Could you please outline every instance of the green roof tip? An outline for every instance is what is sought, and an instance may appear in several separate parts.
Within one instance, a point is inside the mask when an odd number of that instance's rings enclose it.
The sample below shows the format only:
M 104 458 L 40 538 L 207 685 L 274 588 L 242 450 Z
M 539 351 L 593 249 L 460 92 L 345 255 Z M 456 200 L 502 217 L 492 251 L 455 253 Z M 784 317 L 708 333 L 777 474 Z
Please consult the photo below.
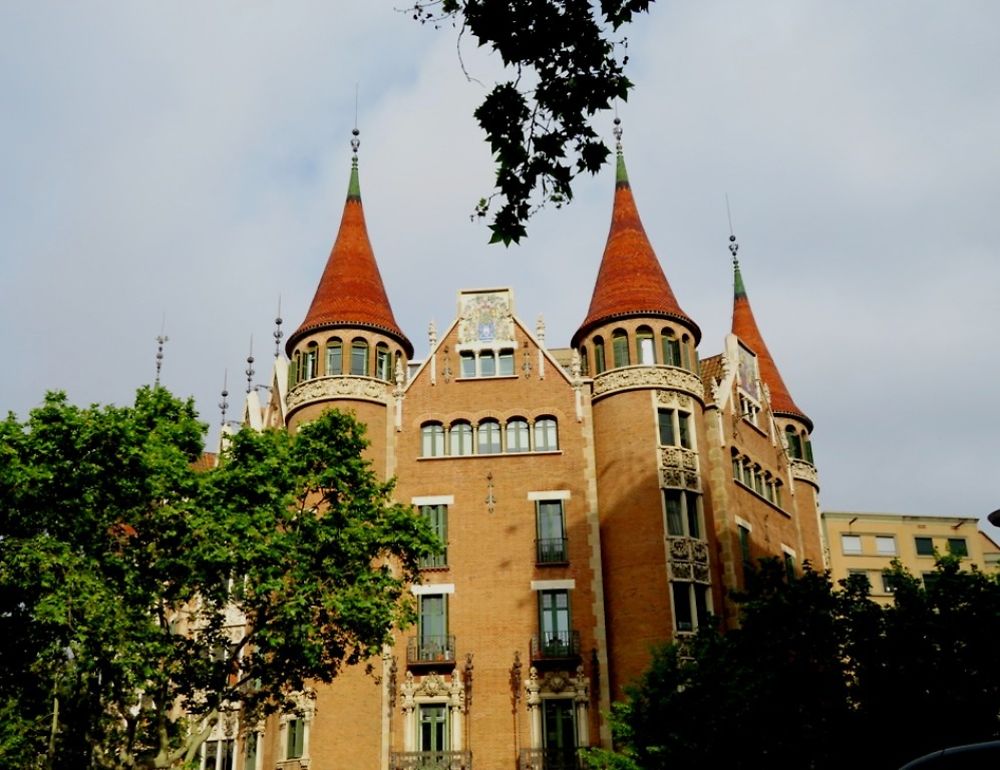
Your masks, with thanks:
M 360 201 L 361 196 L 358 169 L 358 162 L 356 154 L 352 160 L 351 172 L 350 177 L 348 192 L 347 196 L 348 200 L 356 200 Z
M 628 186 L 629 182 L 625 165 L 623 153 L 619 144 L 617 151 L 616 180 L 616 185 L 624 184 Z
M 734 299 L 746 298 L 746 293 L 738 261 L 734 258 L 733 262 L 734 264 Z

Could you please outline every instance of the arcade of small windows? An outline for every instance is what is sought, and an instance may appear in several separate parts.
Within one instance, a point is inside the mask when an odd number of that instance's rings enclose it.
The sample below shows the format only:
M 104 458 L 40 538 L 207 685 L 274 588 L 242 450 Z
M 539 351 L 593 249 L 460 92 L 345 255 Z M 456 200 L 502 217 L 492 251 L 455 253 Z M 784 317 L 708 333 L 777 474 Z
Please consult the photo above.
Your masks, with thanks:
M 579 349 L 581 372 L 584 376 L 597 375 L 607 370 L 609 362 L 612 368 L 625 367 L 633 363 L 645 366 L 660 365 L 680 367 L 698 374 L 699 364 L 693 340 L 686 332 L 678 336 L 674 329 L 665 327 L 656 332 L 651 326 L 639 326 L 632 335 L 624 329 L 615 329 L 612 333 L 609 350 L 602 335 L 593 337 L 590 346 L 582 345 Z
M 392 381 L 396 364 L 402 361 L 402 354 L 397 351 L 394 356 L 385 342 L 379 342 L 374 347 L 374 357 L 372 357 L 370 344 L 365 338 L 356 338 L 348 342 L 332 336 L 322 347 L 315 341 L 308 343 L 304 349 L 295 351 L 289 365 L 289 382 L 290 386 L 319 377 L 345 375 L 374 377 L 386 381 Z
M 551 416 L 540 416 L 530 423 L 524 417 L 512 417 L 503 424 L 498 420 L 490 418 L 482 420 L 476 425 L 464 420 L 456 420 L 446 427 L 442 422 L 427 422 L 421 425 L 421 457 L 451 457 L 538 452 L 553 452 L 559 449 L 557 420 Z
M 803 460 L 811 464 L 814 463 L 811 443 L 808 432 L 803 429 L 800 433 L 793 425 L 787 425 L 785 429 L 785 435 L 789 457 L 793 459 Z
M 743 486 L 777 507 L 782 509 L 782 481 L 774 477 L 771 473 L 755 463 L 750 458 L 737 454 L 734 450 L 732 458 L 733 479 Z
M 477 353 L 472 351 L 463 351 L 459 354 L 460 360 L 460 378 L 495 377 L 514 376 L 514 349 L 500 349 L 499 351 L 489 350 L 481 350 Z
M 739 393 L 740 413 L 740 417 L 748 422 L 752 425 L 759 428 L 760 416 L 761 408 L 756 402 L 744 394 Z

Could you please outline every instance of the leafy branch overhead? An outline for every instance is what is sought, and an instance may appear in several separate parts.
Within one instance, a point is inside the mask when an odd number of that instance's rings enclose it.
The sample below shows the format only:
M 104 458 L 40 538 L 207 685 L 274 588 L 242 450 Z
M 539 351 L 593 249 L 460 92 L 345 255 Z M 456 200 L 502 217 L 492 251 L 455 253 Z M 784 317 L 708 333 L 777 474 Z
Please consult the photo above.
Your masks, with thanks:
M 597 172 L 610 153 L 590 124 L 595 113 L 609 108 L 616 99 L 626 100 L 632 84 L 623 73 L 629 57 L 616 57 L 618 46 L 627 47 L 627 39 L 616 40 L 613 35 L 637 13 L 646 12 L 652 0 L 479 0 L 432 0 L 412 5 L 413 19 L 438 26 L 446 22 L 473 36 L 480 46 L 489 45 L 512 73 L 511 79 L 496 84 L 474 113 L 485 133 L 497 163 L 495 191 L 476 206 L 477 216 L 485 217 L 492 212 L 491 242 L 516 243 L 526 235 L 526 222 L 539 207 L 551 202 L 558 207 L 572 199 L 572 181 L 582 171 Z

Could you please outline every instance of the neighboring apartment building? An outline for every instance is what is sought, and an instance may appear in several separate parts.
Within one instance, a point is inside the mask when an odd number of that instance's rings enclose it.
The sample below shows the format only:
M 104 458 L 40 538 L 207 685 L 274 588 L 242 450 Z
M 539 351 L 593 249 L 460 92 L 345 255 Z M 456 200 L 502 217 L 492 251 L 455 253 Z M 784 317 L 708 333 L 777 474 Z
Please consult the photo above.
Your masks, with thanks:
M 1000 548 L 989 537 L 977 529 L 978 520 L 944 516 L 925 516 L 879 513 L 839 512 L 826 511 L 821 515 L 829 551 L 828 563 L 835 582 L 855 573 L 866 574 L 871 585 L 873 597 L 883 603 L 891 603 L 891 591 L 883 573 L 895 558 L 914 575 L 920 577 L 934 571 L 935 555 L 948 553 L 961 557 L 966 565 L 988 571 L 997 570 Z
M 422 767 L 487 770 L 558 770 L 577 766 L 577 748 L 611 743 L 606 716 L 611 703 L 649 664 L 652 646 L 692 632 L 713 613 L 732 624 L 726 593 L 743 582 L 743 565 L 768 554 L 783 558 L 792 570 L 806 559 L 822 564 L 817 475 L 810 442 L 813 425 L 789 394 L 757 328 L 731 244 L 735 271 L 734 322 L 721 353 L 698 363 L 699 327 L 680 307 L 640 222 L 619 142 L 611 226 L 588 309 L 581 296 L 582 322 L 566 349 L 550 349 L 541 322 L 531 329 L 515 315 L 512 290 L 495 288 L 459 292 L 457 316 L 440 334 L 431 327 L 422 359 L 414 360 L 414 346 L 395 321 L 366 230 L 355 153 L 341 226 L 311 305 L 276 363 L 268 402 L 250 393 L 245 411 L 247 425 L 293 429 L 331 407 L 353 411 L 368 426 L 369 456 L 379 474 L 397 477 L 397 497 L 414 505 L 447 543 L 446 553 L 424 565 L 422 584 L 412 587 L 420 622 L 399 636 L 368 676 L 357 666 L 304 696 L 302 713 L 277 716 L 254 728 L 230 726 L 234 759 L 204 756 L 212 768 L 392 770 Z

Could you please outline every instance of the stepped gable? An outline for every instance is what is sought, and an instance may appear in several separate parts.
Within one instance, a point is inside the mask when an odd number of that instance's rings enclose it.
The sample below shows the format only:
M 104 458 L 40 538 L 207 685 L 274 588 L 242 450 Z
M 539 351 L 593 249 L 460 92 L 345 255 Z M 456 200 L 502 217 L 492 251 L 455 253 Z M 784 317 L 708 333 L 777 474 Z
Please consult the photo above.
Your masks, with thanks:
M 805 423 L 811 433 L 813 426 L 812 421 L 794 402 L 763 339 L 756 322 L 747 296 L 738 261 L 734 259 L 734 301 L 732 327 L 732 332 L 757 355 L 759 370 L 762 381 L 767 385 L 770 395 L 771 408 L 775 414 L 795 418 Z
M 587 316 L 571 341 L 574 346 L 594 327 L 611 319 L 644 316 L 668 318 L 681 322 L 692 331 L 696 345 L 701 337 L 700 329 L 688 315 L 680 308 L 642 224 L 628 179 L 620 143 L 617 152 L 617 168 L 615 194 L 610 229 Z
M 410 359 L 413 354 L 413 346 L 396 323 L 367 232 L 360 192 L 357 158 L 356 154 L 353 159 L 348 192 L 339 230 L 315 294 L 304 321 L 289 338 L 286 344 L 286 352 L 290 355 L 297 341 L 307 334 L 324 328 L 342 326 L 361 326 L 383 332 L 399 341 Z

